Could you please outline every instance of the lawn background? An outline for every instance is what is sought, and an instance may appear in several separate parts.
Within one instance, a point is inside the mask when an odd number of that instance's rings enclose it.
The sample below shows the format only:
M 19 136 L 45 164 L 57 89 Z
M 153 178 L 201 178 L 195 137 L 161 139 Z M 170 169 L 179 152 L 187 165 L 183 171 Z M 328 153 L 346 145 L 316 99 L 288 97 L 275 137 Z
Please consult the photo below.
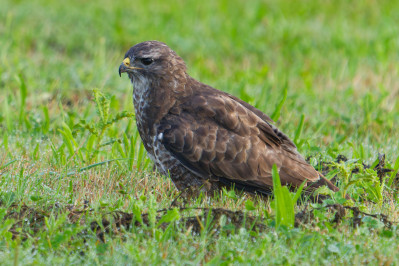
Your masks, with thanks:
M 371 165 L 381 152 L 392 165 L 398 156 L 399 92 L 399 1 L 387 1 L 196 1 L 15 1 L 1 0 L 0 8 L 0 217 L 10 217 L 10 212 L 19 212 L 25 204 L 46 213 L 47 220 L 33 228 L 29 216 L 20 226 L 30 237 L 12 239 L 8 231 L 14 222 L 0 224 L 0 261 L 8 263 L 38 264 L 91 263 L 95 264 L 156 263 L 196 264 L 203 263 L 278 263 L 295 264 L 332 263 L 372 263 L 397 262 L 399 243 L 396 239 L 396 226 L 388 230 L 368 224 L 354 230 L 349 224 L 334 227 L 328 224 L 329 212 L 320 213 L 315 225 L 278 232 L 272 228 L 253 237 L 245 230 L 238 230 L 235 234 L 216 236 L 210 233 L 195 236 L 183 230 L 164 231 L 159 228 L 127 230 L 119 235 L 106 235 L 106 243 L 100 243 L 94 233 L 87 229 L 86 237 L 79 236 L 91 222 L 114 210 L 129 212 L 139 209 L 145 213 L 168 207 L 178 193 L 169 179 L 154 173 L 137 135 L 134 118 L 120 118 L 133 112 L 132 87 L 126 76 L 119 77 L 117 73 L 125 52 L 134 44 L 147 40 L 164 41 L 186 61 L 189 75 L 207 84 L 240 97 L 270 115 L 275 113 L 276 125 L 294 140 L 302 154 L 315 166 L 324 161 L 334 161 L 339 154 Z M 192 202 L 193 206 L 222 207 L 234 210 L 245 210 L 245 203 L 252 196 L 223 192 L 219 199 L 202 199 Z M 388 190 L 382 204 L 358 203 L 365 211 L 388 214 L 392 221 L 396 221 L 398 204 L 395 191 Z M 69 223 L 67 217 L 56 210 L 73 205 L 83 207 L 85 202 L 93 209 L 81 224 Z M 105 129 L 101 114 L 96 111 L 95 95 L 109 103 L 109 117 L 120 116 Z M 269 201 L 256 201 L 256 209 L 250 213 L 264 217 L 273 216 Z M 286 89 L 287 95 L 280 112 L 274 112 Z M 95 135 L 93 129 L 104 129 L 103 134 Z

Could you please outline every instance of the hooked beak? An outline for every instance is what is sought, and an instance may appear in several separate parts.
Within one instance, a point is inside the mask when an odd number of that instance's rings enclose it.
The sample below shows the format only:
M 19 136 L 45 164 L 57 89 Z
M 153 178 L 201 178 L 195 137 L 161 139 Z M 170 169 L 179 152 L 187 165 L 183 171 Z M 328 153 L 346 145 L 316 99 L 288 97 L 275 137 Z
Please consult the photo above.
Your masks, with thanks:
M 121 74 L 125 72 L 129 72 L 129 70 L 139 69 L 143 69 L 141 68 L 130 66 L 130 59 L 127 57 L 126 57 L 121 64 L 119 68 L 119 75 L 121 78 Z

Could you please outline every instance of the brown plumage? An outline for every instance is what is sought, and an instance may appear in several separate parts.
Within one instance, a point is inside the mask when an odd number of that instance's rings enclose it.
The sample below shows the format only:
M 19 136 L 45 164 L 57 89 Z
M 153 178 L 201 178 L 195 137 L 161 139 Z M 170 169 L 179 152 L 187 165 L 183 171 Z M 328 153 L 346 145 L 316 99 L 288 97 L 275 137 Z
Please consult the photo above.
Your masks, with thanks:
M 185 62 L 165 44 L 157 41 L 147 41 L 134 46 L 126 53 L 125 58 L 119 69 L 119 73 L 127 72 L 134 86 L 134 105 L 138 130 L 149 156 L 154 162 L 158 170 L 165 175 L 170 175 L 176 187 L 181 190 L 191 187 L 198 191 L 202 189 L 211 192 L 223 186 L 234 186 L 239 189 L 264 194 L 270 194 L 273 185 L 271 171 L 273 164 L 277 164 L 282 184 L 297 187 L 305 181 L 310 184 L 312 189 L 325 185 L 335 191 L 339 189 L 323 177 L 298 153 L 295 145 L 287 136 L 271 124 L 272 120 L 259 110 L 245 102 L 227 93 L 215 89 L 194 79 L 187 74 Z

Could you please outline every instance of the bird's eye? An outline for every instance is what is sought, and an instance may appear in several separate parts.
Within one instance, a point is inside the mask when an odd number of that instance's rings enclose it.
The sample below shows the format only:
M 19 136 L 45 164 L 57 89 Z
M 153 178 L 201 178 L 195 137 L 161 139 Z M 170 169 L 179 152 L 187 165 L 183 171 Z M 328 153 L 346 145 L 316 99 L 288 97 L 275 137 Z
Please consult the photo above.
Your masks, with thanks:
M 142 58 L 141 61 L 142 64 L 146 65 L 150 65 L 154 60 L 151 58 Z

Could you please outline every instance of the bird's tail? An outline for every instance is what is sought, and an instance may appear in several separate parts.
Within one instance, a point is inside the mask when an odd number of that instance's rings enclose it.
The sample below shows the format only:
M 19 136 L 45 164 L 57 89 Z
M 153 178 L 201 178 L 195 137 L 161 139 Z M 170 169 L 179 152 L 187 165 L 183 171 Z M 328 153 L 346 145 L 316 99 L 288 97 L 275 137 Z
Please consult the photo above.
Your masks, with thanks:
M 331 190 L 335 192 L 339 191 L 339 188 L 334 185 L 331 181 L 326 178 L 325 178 L 323 174 L 319 172 L 320 179 L 315 182 L 312 183 L 308 185 L 308 188 L 312 189 L 316 189 L 323 186 L 326 186 Z
M 318 181 L 311 183 L 306 187 L 306 191 L 309 193 L 313 194 L 313 192 L 318 188 L 324 186 L 326 186 L 331 190 L 335 192 L 339 191 L 339 188 L 332 183 L 331 181 L 326 178 L 325 178 L 323 174 L 319 172 L 320 179 Z M 314 198 L 314 199 L 319 202 L 321 202 L 326 199 L 330 198 L 329 196 L 325 195 L 319 195 Z M 347 194 L 346 193 L 345 198 L 348 200 L 353 199 Z M 313 195 L 312 194 L 311 199 Z

